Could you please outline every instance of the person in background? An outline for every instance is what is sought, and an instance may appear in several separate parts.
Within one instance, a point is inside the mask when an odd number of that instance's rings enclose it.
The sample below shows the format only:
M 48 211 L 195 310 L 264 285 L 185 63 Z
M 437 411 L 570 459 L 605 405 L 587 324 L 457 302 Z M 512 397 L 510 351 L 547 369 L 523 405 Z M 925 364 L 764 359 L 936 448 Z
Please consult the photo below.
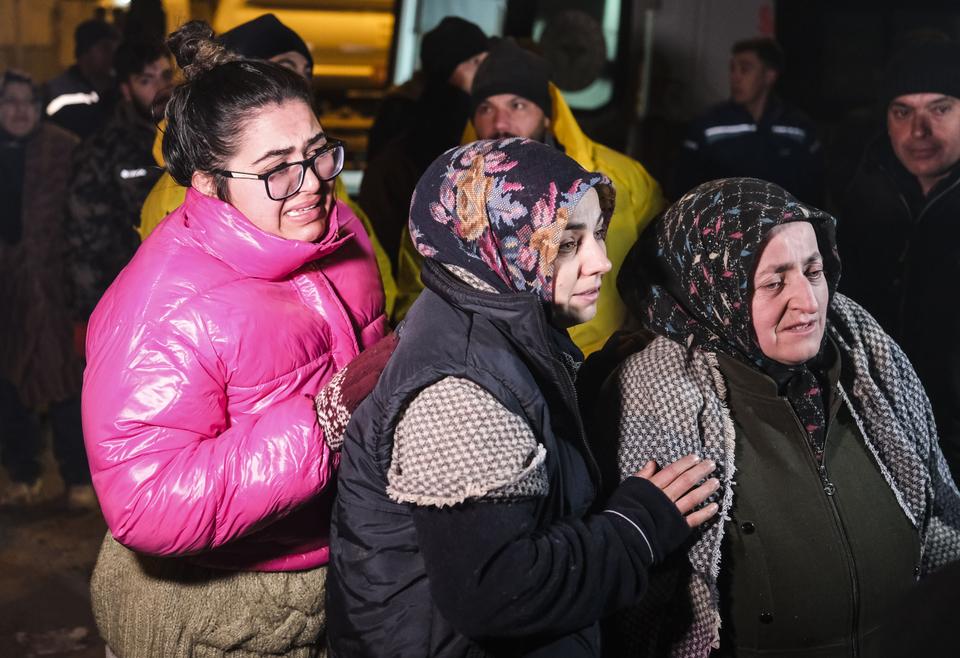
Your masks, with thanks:
M 101 20 L 91 19 L 78 24 L 74 34 L 76 62 L 66 72 L 46 83 L 44 91 L 44 113 L 47 119 L 85 139 L 98 130 L 110 119 L 116 99 L 114 86 L 113 57 L 119 41 L 119 35 L 113 26 Z
M 220 43 L 230 51 L 239 53 L 248 58 L 269 60 L 302 75 L 308 81 L 313 79 L 313 57 L 307 45 L 299 35 L 280 21 L 272 14 L 264 14 L 223 33 L 219 38 Z
M 471 114 L 473 131 L 482 139 L 516 136 L 530 138 L 560 149 L 585 169 L 599 172 L 610 178 L 617 190 L 618 200 L 615 218 L 606 239 L 607 253 L 612 263 L 612 276 L 615 277 L 626 254 L 646 226 L 664 205 L 660 187 L 639 162 L 589 139 L 580 128 L 558 89 L 551 84 L 547 63 L 543 58 L 520 47 L 512 39 L 505 39 L 493 47 L 475 75 L 471 93 Z M 600 349 L 611 334 L 627 320 L 626 310 L 614 286 L 601 288 L 596 316 L 591 320 L 570 329 L 571 338 L 586 355 Z M 422 287 L 419 278 L 421 260 L 408 238 L 402 243 L 398 277 L 398 298 L 396 316 L 411 304 Z
M 936 418 L 942 448 L 955 477 L 960 476 L 960 346 L 955 338 L 960 334 L 960 308 L 953 301 L 956 280 L 960 280 L 960 98 L 960 43 L 946 42 L 920 42 L 906 47 L 890 63 L 882 85 L 882 103 L 886 113 L 887 134 L 868 145 L 860 166 L 843 199 L 837 235 L 845 257 L 845 274 L 841 290 L 859 301 L 900 344 L 914 365 L 930 398 Z
M 600 437 L 618 446 L 614 467 L 622 477 L 653 458 L 661 463 L 693 451 L 718 463 L 720 514 L 688 548 L 687 555 L 660 570 L 651 580 L 651 595 L 618 624 L 610 655 L 705 656 L 880 656 L 885 644 L 882 629 L 891 611 L 919 578 L 960 559 L 960 495 L 940 451 L 929 402 L 907 357 L 864 309 L 836 291 L 841 265 L 834 238 L 835 219 L 766 181 L 738 178 L 703 183 L 674 204 L 631 252 L 618 280 L 622 293 L 657 339 L 621 363 L 599 396 Z
M 682 147 L 675 177 L 668 195 L 675 200 L 700 183 L 726 177 L 755 177 L 776 183 L 801 200 L 813 204 L 822 204 L 824 183 L 822 150 L 815 126 L 809 118 L 776 95 L 775 86 L 784 69 L 784 55 L 778 43 L 768 37 L 738 41 L 733 45 L 730 63 L 730 99 L 714 107 L 692 123 Z
M 674 463 L 644 464 L 602 503 L 594 500 L 599 484 L 596 463 L 586 442 L 573 384 L 582 355 L 566 331 L 596 314 L 599 287 L 611 268 L 603 241 L 614 214 L 615 192 L 605 175 L 587 172 L 559 150 L 531 140 L 512 138 L 470 143 L 441 155 L 420 178 L 410 213 L 411 232 L 424 259 L 423 279 L 427 285 L 398 331 L 399 341 L 371 396 L 357 408 L 346 431 L 331 536 L 332 555 L 327 604 L 331 653 L 343 657 L 601 656 L 598 619 L 643 597 L 648 571 L 716 511 L 715 503 L 698 508 L 716 488 L 712 463 L 690 454 Z
M 388 333 L 383 296 L 372 248 L 359 220 L 332 192 L 344 162 L 343 144 L 326 135 L 312 108 L 310 88 L 301 74 L 270 62 L 245 59 L 222 48 L 206 23 L 190 22 L 167 40 L 187 81 L 174 89 L 165 111 L 164 159 L 175 182 L 187 189 L 184 203 L 154 230 L 101 299 L 90 319 L 83 393 L 84 435 L 95 487 L 108 529 L 91 581 L 92 610 L 107 645 L 121 658 L 165 658 L 173 655 L 314 657 L 323 654 L 325 566 L 329 556 L 328 523 L 339 456 L 320 425 L 313 397 L 354 357 Z
M 139 224 L 141 207 L 148 193 L 162 173 L 153 161 L 152 148 L 157 132 L 153 114 L 154 100 L 169 93 L 173 74 L 171 55 L 162 42 L 140 40 L 123 42 L 116 51 L 115 66 L 121 99 L 110 122 L 87 140 L 75 151 L 67 199 L 69 229 L 64 236 L 68 249 L 66 265 L 71 292 L 70 307 L 74 322 L 82 331 L 94 307 L 109 285 L 134 254 L 140 242 L 136 230 Z
M 262 59 L 273 62 L 303 76 L 309 83 L 312 79 L 313 61 L 311 53 L 305 42 L 292 30 L 271 14 L 266 14 L 242 24 L 220 35 L 219 40 L 229 50 L 250 59 Z M 175 182 L 167 173 L 159 178 L 143 204 L 139 228 L 140 238 L 144 241 L 161 221 L 183 203 L 186 189 Z M 336 178 L 334 192 L 336 197 L 346 203 L 361 222 L 372 244 L 383 284 L 388 315 L 392 309 L 396 295 L 396 288 L 389 259 L 381 246 L 368 218 L 348 194 L 341 180 Z M 158 136 L 154 146 L 154 158 L 161 168 L 164 164 Z
M 387 143 L 379 154 L 369 160 L 360 189 L 358 201 L 367 214 L 395 269 L 401 242 L 408 218 L 411 198 L 419 178 L 431 163 L 444 151 L 459 144 L 469 117 L 469 93 L 476 70 L 487 54 L 488 38 L 477 25 L 457 17 L 446 17 L 435 28 L 424 35 L 421 47 L 422 70 L 425 81 L 424 87 L 413 107 L 409 125 L 399 136 Z
M 0 306 L 5 316 L 0 326 L 0 458 L 13 483 L 0 496 L 2 503 L 17 504 L 36 502 L 41 495 L 40 460 L 42 428 L 47 421 L 52 428 L 54 450 L 71 507 L 95 507 L 81 429 L 79 396 L 81 363 L 75 349 L 64 284 L 63 241 L 70 229 L 63 217 L 71 154 L 78 143 L 75 135 L 42 120 L 39 91 L 27 75 L 7 70 L 0 80 L 0 194 L 5 208 L 0 215 Z

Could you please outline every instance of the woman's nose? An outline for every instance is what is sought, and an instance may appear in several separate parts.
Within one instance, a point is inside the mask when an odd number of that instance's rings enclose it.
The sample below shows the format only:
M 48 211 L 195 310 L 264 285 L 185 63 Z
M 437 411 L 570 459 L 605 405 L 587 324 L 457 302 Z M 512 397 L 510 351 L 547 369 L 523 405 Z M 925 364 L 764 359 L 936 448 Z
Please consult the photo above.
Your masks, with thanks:
M 605 246 L 602 242 L 592 238 L 587 246 L 583 268 L 584 275 L 603 275 L 609 272 L 612 268 L 612 263 L 607 256 Z
M 319 177 L 316 173 L 313 166 L 307 166 L 305 169 L 303 182 L 300 191 L 301 192 L 315 193 L 321 188 L 321 182 Z
M 793 286 L 790 302 L 791 307 L 799 311 L 810 313 L 814 313 L 818 311 L 818 302 L 811 283 L 805 278 Z

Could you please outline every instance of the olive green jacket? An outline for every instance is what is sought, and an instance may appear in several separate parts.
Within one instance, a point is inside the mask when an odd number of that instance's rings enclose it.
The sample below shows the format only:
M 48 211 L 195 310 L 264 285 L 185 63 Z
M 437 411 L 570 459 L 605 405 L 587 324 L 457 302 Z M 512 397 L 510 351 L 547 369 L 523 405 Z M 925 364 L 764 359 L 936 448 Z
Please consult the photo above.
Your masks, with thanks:
M 829 336 L 838 349 L 842 373 L 835 394 L 834 427 L 828 436 L 827 479 L 836 477 L 834 503 L 816 489 L 828 486 L 809 477 L 813 468 L 803 451 L 808 449 L 792 431 L 785 437 L 776 430 L 793 414 L 770 391 L 764 404 L 781 405 L 753 419 L 746 416 L 758 413 L 741 403 L 744 395 L 739 383 L 728 379 L 714 354 L 690 350 L 662 336 L 630 358 L 609 378 L 601 398 L 607 406 L 596 418 L 609 418 L 619 442 L 618 459 L 622 477 L 637 471 L 649 458 L 665 465 L 692 451 L 718 462 L 720 514 L 700 529 L 698 537 L 659 582 L 651 581 L 650 593 L 620 628 L 632 655 L 706 656 L 721 644 L 721 574 L 727 546 L 767 536 L 772 510 L 756 508 L 765 503 L 759 495 L 740 497 L 739 486 L 776 491 L 780 497 L 797 497 L 799 505 L 819 512 L 794 511 L 794 525 L 781 518 L 770 527 L 775 550 L 792 551 L 805 568 L 816 569 L 813 542 L 827 540 L 836 547 L 867 540 L 878 531 L 861 521 L 841 531 L 837 524 L 852 523 L 870 504 L 858 498 L 854 479 L 867 475 L 869 495 L 882 493 L 880 523 L 897 533 L 886 550 L 903 570 L 917 563 L 919 576 L 960 558 L 960 496 L 940 451 L 930 405 L 910 363 L 899 348 L 861 307 L 838 293 L 832 300 L 828 316 Z M 759 598 L 767 584 L 757 583 L 743 609 L 763 623 L 777 623 L 780 608 L 796 614 L 809 606 L 803 601 L 783 601 L 784 592 L 771 592 L 779 601 Z M 768 468 L 792 475 L 805 489 L 797 492 L 788 481 L 763 479 Z M 857 565 L 856 577 L 875 587 L 877 564 Z M 755 524 L 754 535 L 729 538 L 729 529 L 749 521 Z M 869 616 L 868 627 L 883 610 L 855 609 L 850 605 L 843 614 Z M 789 565 L 778 565 L 766 577 L 787 584 Z M 850 576 L 850 560 L 832 560 L 830 568 Z M 752 435 L 768 417 L 777 419 L 758 437 Z M 750 623 L 740 630 L 740 641 L 758 630 Z M 810 538 L 799 523 L 815 518 Z M 746 431 L 753 444 L 748 455 L 741 446 Z M 911 554 L 910 531 L 917 537 L 918 555 Z M 900 588 L 904 575 L 898 571 L 891 589 Z M 767 637 L 753 637 L 754 646 L 766 645 Z M 748 516 L 763 514 L 764 527 Z M 751 548 L 751 555 L 768 555 L 766 548 L 759 552 Z M 807 545 L 810 551 L 797 550 L 797 542 Z M 827 511 L 839 518 L 831 523 Z

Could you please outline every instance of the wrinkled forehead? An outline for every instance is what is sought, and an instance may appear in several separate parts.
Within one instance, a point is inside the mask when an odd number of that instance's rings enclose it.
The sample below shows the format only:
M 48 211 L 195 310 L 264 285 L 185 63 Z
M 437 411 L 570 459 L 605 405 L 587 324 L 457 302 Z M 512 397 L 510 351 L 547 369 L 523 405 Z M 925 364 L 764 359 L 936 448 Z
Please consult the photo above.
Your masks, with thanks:
M 901 95 L 891 100 L 889 107 L 902 107 L 914 109 L 921 109 L 941 103 L 955 103 L 960 102 L 960 99 L 946 94 L 935 92 L 924 92 Z

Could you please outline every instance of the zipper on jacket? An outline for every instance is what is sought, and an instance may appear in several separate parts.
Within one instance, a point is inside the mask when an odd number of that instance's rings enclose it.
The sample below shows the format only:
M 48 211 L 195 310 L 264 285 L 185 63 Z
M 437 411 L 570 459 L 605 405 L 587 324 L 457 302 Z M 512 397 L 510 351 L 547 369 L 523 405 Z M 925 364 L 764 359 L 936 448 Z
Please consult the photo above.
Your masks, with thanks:
M 825 464 L 818 464 L 813 451 L 808 442 L 804 439 L 806 451 L 817 474 L 833 515 L 836 528 L 839 532 L 851 587 L 852 614 L 851 627 L 851 657 L 859 658 L 860 654 L 859 634 L 860 594 L 856 570 L 856 562 L 835 497 L 837 490 L 835 485 L 830 479 Z M 806 433 L 800 421 L 794 412 L 793 416 L 801 433 L 801 437 L 805 437 Z
M 579 400 L 576 392 L 576 388 L 569 372 L 563 364 L 554 359 L 560 367 L 566 395 L 568 399 L 568 404 L 572 404 L 571 408 L 576 420 L 578 437 L 583 450 L 584 457 L 588 468 L 595 480 L 595 490 L 599 493 L 602 487 L 599 465 L 598 465 L 586 438 L 586 433 L 579 407 Z

